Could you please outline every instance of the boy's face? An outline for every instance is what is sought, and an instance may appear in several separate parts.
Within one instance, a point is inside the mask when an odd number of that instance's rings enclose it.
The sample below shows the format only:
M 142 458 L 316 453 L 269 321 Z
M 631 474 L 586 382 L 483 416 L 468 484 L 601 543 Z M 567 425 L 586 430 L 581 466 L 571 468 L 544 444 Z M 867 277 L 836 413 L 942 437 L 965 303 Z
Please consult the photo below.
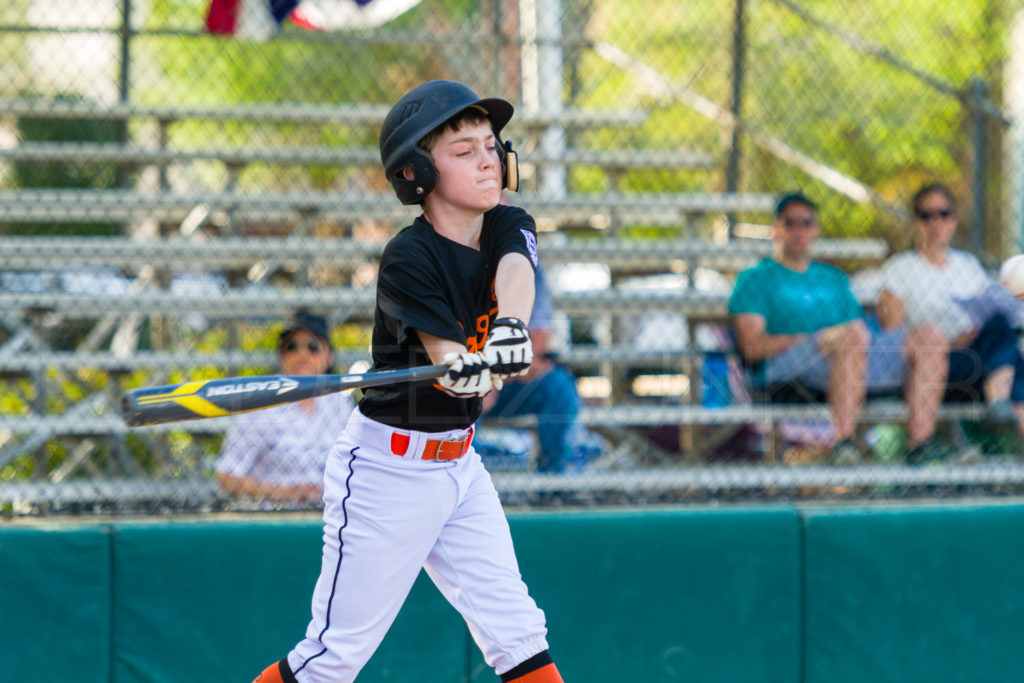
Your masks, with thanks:
M 496 206 L 501 198 L 502 174 L 496 138 L 488 121 L 476 123 L 465 122 L 458 130 L 446 131 L 439 136 L 430 152 L 437 170 L 438 178 L 435 188 L 426 198 L 427 203 L 435 204 L 441 202 L 448 204 L 455 208 L 484 212 Z

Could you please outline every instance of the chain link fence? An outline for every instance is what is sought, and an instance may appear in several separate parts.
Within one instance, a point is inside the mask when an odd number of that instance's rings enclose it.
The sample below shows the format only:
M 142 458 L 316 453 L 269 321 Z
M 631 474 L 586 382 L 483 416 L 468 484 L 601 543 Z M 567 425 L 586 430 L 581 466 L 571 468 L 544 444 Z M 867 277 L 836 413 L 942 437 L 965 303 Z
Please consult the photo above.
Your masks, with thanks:
M 315 508 L 317 496 L 264 489 L 230 492 L 217 477 L 230 416 L 131 429 L 120 418 L 120 394 L 130 388 L 282 371 L 281 330 L 299 308 L 325 317 L 337 372 L 368 367 L 377 259 L 386 240 L 416 214 L 398 204 L 378 164 L 377 131 L 391 102 L 424 79 L 453 78 L 516 103 L 517 112 L 505 135 L 521 153 L 523 189 L 509 198 L 535 215 L 552 307 L 549 327 L 551 356 L 571 383 L 528 390 L 503 416 L 482 419 L 476 442 L 507 505 L 534 505 L 1019 494 L 1024 485 L 1021 445 L 1010 413 L 996 424 L 989 403 L 1015 394 L 1016 335 L 995 368 L 986 349 L 966 347 L 988 365 L 965 381 L 969 401 L 943 403 L 937 433 L 944 457 L 908 461 L 908 409 L 899 392 L 869 397 L 852 440 L 862 455 L 851 461 L 830 459 L 830 411 L 819 394 L 784 404 L 754 388 L 732 332 L 729 304 L 738 273 L 779 251 L 774 209 L 778 194 L 798 188 L 817 204 L 821 235 L 812 253 L 847 273 L 870 327 L 894 321 L 879 307 L 880 293 L 894 286 L 893 255 L 920 249 L 933 224 L 951 227 L 952 245 L 974 256 L 989 279 L 963 291 L 967 330 L 977 330 L 996 312 L 1015 329 L 1018 305 L 990 291 L 1004 260 L 1020 251 L 1024 104 L 1024 5 L 1018 1 L 861 3 L 856 14 L 839 1 L 705 0 L 690 3 L 578 0 L 309 1 L 279 23 L 268 14 L 273 3 L 241 2 L 238 17 L 217 15 L 206 0 L 14 0 L 0 8 L 0 508 L 9 513 Z M 936 180 L 951 188 L 955 217 L 920 218 L 944 207 L 910 207 L 914 190 Z M 255 419 L 279 452 L 288 450 L 273 419 Z M 303 482 L 305 463 L 295 463 L 289 485 Z M 933 384 L 943 384 L 944 362 L 936 362 Z M 1009 363 L 1011 378 L 987 379 Z

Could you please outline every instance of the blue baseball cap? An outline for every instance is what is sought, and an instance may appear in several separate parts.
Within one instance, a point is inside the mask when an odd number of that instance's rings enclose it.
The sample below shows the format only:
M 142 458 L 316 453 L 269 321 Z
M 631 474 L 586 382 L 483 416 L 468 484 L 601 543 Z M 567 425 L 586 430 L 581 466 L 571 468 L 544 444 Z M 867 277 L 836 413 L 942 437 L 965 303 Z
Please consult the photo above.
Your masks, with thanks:
M 793 191 L 780 196 L 776 204 L 775 211 L 776 218 L 791 204 L 796 203 L 802 203 L 817 212 L 817 205 L 800 191 Z
M 304 330 L 314 335 L 326 343 L 330 347 L 330 342 L 327 322 L 324 317 L 305 310 L 299 310 L 294 312 L 286 322 L 284 330 L 279 334 L 279 343 L 283 343 L 290 335 L 299 330 Z

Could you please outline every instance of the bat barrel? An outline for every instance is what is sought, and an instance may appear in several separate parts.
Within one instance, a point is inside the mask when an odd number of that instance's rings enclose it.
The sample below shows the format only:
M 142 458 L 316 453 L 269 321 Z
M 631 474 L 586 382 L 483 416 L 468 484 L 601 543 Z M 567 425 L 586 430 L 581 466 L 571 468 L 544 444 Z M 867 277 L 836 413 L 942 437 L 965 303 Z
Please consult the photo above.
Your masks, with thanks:
M 167 421 L 174 421 L 178 419 L 188 419 L 181 417 L 176 417 L 172 414 L 170 419 L 161 419 L 162 411 L 156 408 L 141 409 L 138 402 L 139 395 L 149 390 L 128 390 L 121 397 L 121 413 L 126 424 L 130 427 L 134 427 L 149 424 L 155 424 Z
M 143 424 L 137 408 L 137 404 L 134 398 L 133 391 L 127 391 L 122 395 L 120 407 L 122 416 L 126 424 L 130 427 L 139 426 Z
M 264 408 L 333 391 L 332 376 L 291 376 L 282 375 L 241 377 L 189 382 L 182 384 L 129 390 L 122 396 L 122 416 L 128 425 L 135 426 L 223 416 Z
M 180 408 L 172 404 L 142 408 L 139 404 L 139 397 L 145 395 L 153 389 L 127 390 L 121 397 L 121 413 L 126 424 L 131 427 L 190 419 L 199 417 L 190 413 L 183 413 Z M 167 389 L 171 387 L 161 387 L 158 389 Z
M 216 416 L 229 413 L 197 396 L 199 390 L 207 384 L 206 382 L 194 382 L 185 384 L 135 389 L 124 392 L 121 401 L 121 412 L 126 424 L 132 427 Z
M 447 368 L 443 364 L 348 375 L 322 375 L 300 376 L 290 375 L 239 377 L 189 382 L 182 384 L 129 390 L 123 394 L 121 404 L 122 415 L 127 425 L 132 427 L 202 418 L 219 417 L 256 410 L 348 389 L 438 378 Z

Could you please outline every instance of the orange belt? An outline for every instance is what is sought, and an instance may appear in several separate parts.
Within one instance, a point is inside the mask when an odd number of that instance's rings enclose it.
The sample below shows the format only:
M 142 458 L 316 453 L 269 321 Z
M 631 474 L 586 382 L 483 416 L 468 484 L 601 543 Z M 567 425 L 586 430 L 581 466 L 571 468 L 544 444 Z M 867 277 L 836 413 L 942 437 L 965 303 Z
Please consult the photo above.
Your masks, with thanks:
M 460 458 L 468 452 L 473 436 L 473 430 L 472 428 L 463 436 L 458 438 L 426 440 L 419 458 L 425 460 L 452 460 Z M 391 436 L 391 450 L 394 455 L 403 456 L 407 453 L 410 441 L 409 436 L 395 432 Z

